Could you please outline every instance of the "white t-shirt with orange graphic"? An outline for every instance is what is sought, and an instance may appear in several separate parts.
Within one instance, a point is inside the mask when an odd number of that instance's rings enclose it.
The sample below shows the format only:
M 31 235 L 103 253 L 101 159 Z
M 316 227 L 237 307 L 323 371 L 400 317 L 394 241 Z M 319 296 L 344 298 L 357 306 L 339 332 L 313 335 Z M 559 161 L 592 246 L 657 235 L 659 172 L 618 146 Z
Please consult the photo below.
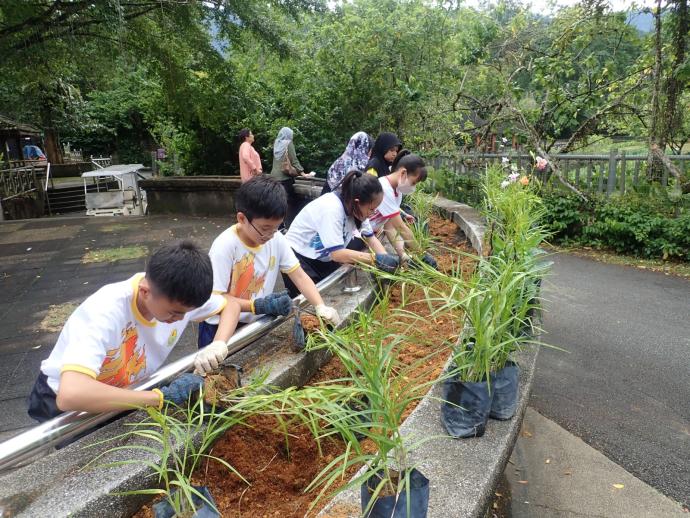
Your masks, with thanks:
M 218 236 L 214 241 L 209 252 L 213 267 L 214 281 L 214 292 L 227 293 L 234 297 L 249 300 L 265 296 L 273 292 L 279 272 L 290 273 L 297 269 L 300 264 L 284 235 L 278 232 L 266 243 L 257 247 L 252 247 L 242 241 L 237 232 L 237 225 L 233 225 Z M 249 323 L 261 317 L 247 312 L 241 312 L 239 322 Z M 218 316 L 205 320 L 210 324 L 218 324 Z
M 156 371 L 164 362 L 190 321 L 199 321 L 221 312 L 226 303 L 225 297 L 215 294 L 202 306 L 188 313 L 179 321 L 170 324 L 154 320 L 148 321 L 140 313 L 135 303 L 143 273 L 139 273 L 125 281 L 106 285 L 88 298 L 72 313 L 62 330 L 56 344 L 49 357 L 41 363 L 41 370 L 47 377 L 47 382 L 51 389 L 57 393 L 62 372 L 67 371 L 81 372 L 109 385 L 120 387 L 126 387 Z

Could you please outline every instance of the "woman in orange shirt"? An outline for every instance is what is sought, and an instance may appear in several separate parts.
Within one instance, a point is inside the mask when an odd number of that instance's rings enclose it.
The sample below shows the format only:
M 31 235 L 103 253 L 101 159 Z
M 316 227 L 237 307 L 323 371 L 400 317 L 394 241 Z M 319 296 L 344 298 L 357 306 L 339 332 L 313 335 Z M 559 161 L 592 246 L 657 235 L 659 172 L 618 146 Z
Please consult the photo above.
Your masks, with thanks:
M 258 153 L 251 144 L 254 142 L 254 136 L 249 128 L 244 128 L 239 133 L 238 138 L 241 143 L 239 150 L 240 175 L 243 183 L 254 177 L 262 174 L 262 169 L 260 157 Z

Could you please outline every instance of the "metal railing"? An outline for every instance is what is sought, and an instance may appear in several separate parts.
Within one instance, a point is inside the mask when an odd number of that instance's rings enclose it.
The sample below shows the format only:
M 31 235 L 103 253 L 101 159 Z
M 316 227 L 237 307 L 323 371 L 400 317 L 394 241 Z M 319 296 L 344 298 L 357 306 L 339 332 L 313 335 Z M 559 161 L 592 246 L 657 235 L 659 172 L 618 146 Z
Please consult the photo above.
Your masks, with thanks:
M 28 430 L 0 444 L 0 472 L 9 469 L 41 452 L 62 442 L 85 432 L 127 410 L 91 414 L 83 412 L 68 412 Z M 239 351 L 269 332 L 289 317 L 264 316 L 254 322 L 238 329 L 228 342 L 229 356 Z M 132 389 L 140 391 L 147 390 L 166 383 L 180 374 L 193 368 L 196 353 L 192 353 L 163 367 L 147 378 L 136 384 Z M 352 270 L 352 266 L 344 265 L 317 284 L 318 291 L 324 291 L 339 281 Z M 294 304 L 301 305 L 307 301 L 302 294 L 294 299 Z
M 560 171 L 567 180 L 580 189 L 586 191 L 604 193 L 609 196 L 615 192 L 624 193 L 628 189 L 639 184 L 648 177 L 647 172 L 648 155 L 631 155 L 613 148 L 608 154 L 553 154 L 550 158 L 558 163 Z M 534 157 L 525 153 L 464 153 L 456 155 L 436 157 L 430 160 L 434 167 L 450 170 L 455 174 L 467 176 L 478 175 L 488 166 L 504 163 L 504 159 L 508 159 L 510 166 L 514 166 L 520 173 L 533 173 Z M 690 155 L 668 155 L 668 159 L 684 173 L 687 169 Z M 655 178 L 660 184 L 666 186 L 670 182 L 668 169 L 663 167 L 659 178 Z
M 104 158 L 105 157 L 94 158 L 92 155 L 90 158 L 91 163 L 99 169 L 103 169 L 112 165 L 112 157 L 108 157 Z
M 37 191 L 41 185 L 36 176 L 36 167 L 28 166 L 11 168 L 0 170 L 0 199 L 7 200 L 26 194 Z

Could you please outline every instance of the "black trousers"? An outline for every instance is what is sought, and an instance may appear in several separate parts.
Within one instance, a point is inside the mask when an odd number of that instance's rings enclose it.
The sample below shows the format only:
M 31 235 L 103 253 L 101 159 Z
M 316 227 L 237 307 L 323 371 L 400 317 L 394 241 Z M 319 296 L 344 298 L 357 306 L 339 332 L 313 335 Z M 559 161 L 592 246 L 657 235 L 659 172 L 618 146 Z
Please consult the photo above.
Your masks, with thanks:
M 367 245 L 364 241 L 364 240 L 358 237 L 354 237 L 348 244 L 346 248 L 350 250 L 359 251 L 363 251 L 367 250 Z
M 287 228 L 295 218 L 301 207 L 301 203 L 294 188 L 295 180 L 292 178 L 280 181 L 283 186 L 287 194 L 288 208 L 284 223 Z
M 330 261 L 326 262 L 314 259 L 308 258 L 296 252 L 295 254 L 299 261 L 302 268 L 312 280 L 315 284 L 322 280 L 339 268 L 341 264 L 334 261 Z M 282 276 L 285 286 L 292 298 L 300 294 L 299 290 L 294 284 L 287 274 L 282 273 Z
M 28 399 L 28 413 L 31 418 L 41 423 L 50 420 L 63 412 L 57 407 L 56 400 L 56 394 L 50 387 L 47 382 L 47 376 L 41 371 L 33 387 Z

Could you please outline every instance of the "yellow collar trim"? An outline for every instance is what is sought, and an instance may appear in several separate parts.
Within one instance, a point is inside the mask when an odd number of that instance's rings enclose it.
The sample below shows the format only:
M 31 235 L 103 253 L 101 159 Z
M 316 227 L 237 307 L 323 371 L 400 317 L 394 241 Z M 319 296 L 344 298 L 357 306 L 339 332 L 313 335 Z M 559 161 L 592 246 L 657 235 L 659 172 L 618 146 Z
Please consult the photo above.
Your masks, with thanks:
M 250 245 L 244 241 L 238 231 L 237 224 L 236 224 L 231 227 L 233 232 L 234 232 L 243 245 L 252 252 L 256 254 L 260 251 L 263 245 L 260 245 L 256 247 Z
M 145 274 L 144 273 L 140 273 L 135 275 L 132 280 L 133 295 L 131 301 L 131 309 L 135 317 L 138 321 L 141 324 L 148 327 L 152 327 L 156 325 L 157 321 L 152 319 L 152 321 L 145 319 L 139 310 L 136 302 L 138 297 L 139 291 L 139 282 L 144 278 Z

